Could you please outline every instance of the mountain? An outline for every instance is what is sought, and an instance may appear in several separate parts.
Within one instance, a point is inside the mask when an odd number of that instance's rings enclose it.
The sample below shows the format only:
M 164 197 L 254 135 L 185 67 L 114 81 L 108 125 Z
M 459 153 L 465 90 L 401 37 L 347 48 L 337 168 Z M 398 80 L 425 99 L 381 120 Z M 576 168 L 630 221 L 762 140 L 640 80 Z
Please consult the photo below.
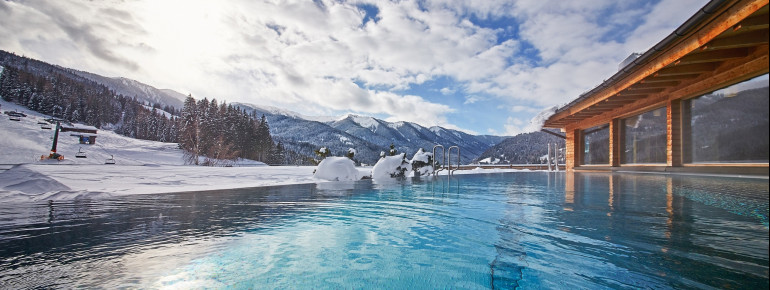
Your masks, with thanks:
M 112 78 L 82 71 L 72 70 L 73 73 L 106 86 L 119 94 L 130 97 L 135 97 L 139 101 L 151 104 L 159 104 L 162 106 L 171 106 L 177 109 L 182 108 L 183 102 L 186 97 L 184 94 L 168 89 L 158 89 L 149 85 L 130 79 L 120 77 Z
M 503 140 L 505 137 L 483 135 L 479 136 L 471 135 L 460 131 L 437 127 L 427 128 L 411 122 L 389 122 L 368 116 L 348 115 L 336 120 L 322 122 L 317 120 L 323 120 L 329 118 L 306 117 L 297 113 L 272 107 L 264 107 L 241 103 L 232 104 L 250 112 L 265 115 L 269 123 L 272 137 L 276 140 L 282 142 L 287 149 L 309 156 L 313 156 L 313 152 L 322 146 L 326 146 L 331 149 L 333 155 L 343 156 L 349 148 L 353 148 L 357 151 L 356 159 L 364 163 L 373 164 L 379 159 L 380 151 L 389 151 L 389 147 L 392 143 L 398 152 L 406 152 L 409 158 L 420 148 L 430 152 L 435 144 L 441 144 L 447 148 L 456 145 L 461 148 L 461 163 L 468 163 L 488 148 Z
M 536 164 L 540 163 L 540 157 L 547 155 L 548 151 L 547 144 L 558 144 L 559 148 L 565 148 L 565 140 L 547 133 L 541 132 L 522 133 L 521 134 L 508 138 L 497 144 L 489 148 L 478 156 L 473 162 L 478 162 L 487 159 L 489 163 L 506 164 Z M 563 160 L 563 155 L 559 157 Z M 498 161 L 494 162 L 496 158 Z
M 161 90 L 134 80 L 120 77 L 114 78 L 106 77 L 88 72 L 80 71 L 51 64 L 0 50 L 0 65 L 15 67 L 22 69 L 36 75 L 51 78 L 56 78 L 58 74 L 76 81 L 90 81 L 104 86 L 116 93 L 128 97 L 135 97 L 137 101 L 151 104 L 158 104 L 162 107 L 167 106 L 172 106 L 177 109 L 181 109 L 185 95 L 171 90 Z

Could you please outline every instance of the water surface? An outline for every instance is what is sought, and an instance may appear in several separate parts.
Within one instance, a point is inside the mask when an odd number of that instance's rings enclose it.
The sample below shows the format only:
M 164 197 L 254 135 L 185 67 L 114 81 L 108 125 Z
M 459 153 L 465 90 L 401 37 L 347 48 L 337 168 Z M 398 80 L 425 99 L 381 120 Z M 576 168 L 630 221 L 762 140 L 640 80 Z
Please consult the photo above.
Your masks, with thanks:
M 366 181 L 301 185 L 237 190 L 130 196 L 110 199 L 62 201 L 46 203 L 0 205 L 0 280 L 1 288 L 72 287 L 190 288 L 197 287 L 274 288 L 451 288 L 475 289 L 492 288 L 768 288 L 768 180 L 674 175 L 524 172 L 500 174 L 470 175 L 387 182 Z

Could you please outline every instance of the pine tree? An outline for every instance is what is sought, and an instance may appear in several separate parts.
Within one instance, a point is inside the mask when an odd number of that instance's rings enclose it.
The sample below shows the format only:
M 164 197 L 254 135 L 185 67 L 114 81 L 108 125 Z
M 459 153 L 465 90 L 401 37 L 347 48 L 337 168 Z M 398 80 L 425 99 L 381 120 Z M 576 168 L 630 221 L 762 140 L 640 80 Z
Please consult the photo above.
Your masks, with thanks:
M 181 114 L 179 140 L 180 147 L 185 151 L 185 163 L 199 165 L 200 147 L 199 141 L 200 137 L 200 114 L 195 100 L 190 95 L 185 99 Z
M 256 146 L 258 154 L 257 161 L 267 161 L 267 158 L 272 148 L 273 144 L 271 134 L 270 136 L 269 126 L 265 115 L 262 115 L 261 119 L 257 128 L 256 135 Z

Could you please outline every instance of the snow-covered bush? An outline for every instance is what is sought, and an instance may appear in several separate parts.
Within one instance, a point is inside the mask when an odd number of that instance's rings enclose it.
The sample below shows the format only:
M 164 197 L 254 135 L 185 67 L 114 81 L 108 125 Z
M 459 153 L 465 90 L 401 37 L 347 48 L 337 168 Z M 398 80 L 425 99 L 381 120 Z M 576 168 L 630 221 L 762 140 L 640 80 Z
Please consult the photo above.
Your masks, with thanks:
M 396 150 L 394 145 L 393 142 L 390 146 L 389 152 L 388 155 L 391 156 L 396 156 L 397 152 L 397 150 Z
M 411 161 L 411 164 L 415 177 L 424 176 L 422 175 L 427 175 L 433 172 L 433 168 L 432 164 L 433 158 L 433 154 L 426 152 L 421 148 L 415 153 Z
M 324 159 L 330 154 L 330 150 L 325 146 L 324 146 L 319 149 L 313 152 L 322 159 Z
M 405 157 L 405 153 L 403 153 L 393 156 L 386 156 L 380 159 L 375 165 L 372 170 L 372 178 L 375 179 L 393 178 L 406 176 L 406 172 L 411 171 L 412 167 L 410 163 L 406 161 Z
M 349 148 L 347 153 L 346 156 L 348 158 L 352 160 L 357 152 L 354 148 Z
M 333 181 L 351 181 L 360 180 L 362 176 L 356 168 L 354 162 L 350 159 L 346 157 L 328 157 L 320 162 L 314 174 L 315 178 L 323 179 Z

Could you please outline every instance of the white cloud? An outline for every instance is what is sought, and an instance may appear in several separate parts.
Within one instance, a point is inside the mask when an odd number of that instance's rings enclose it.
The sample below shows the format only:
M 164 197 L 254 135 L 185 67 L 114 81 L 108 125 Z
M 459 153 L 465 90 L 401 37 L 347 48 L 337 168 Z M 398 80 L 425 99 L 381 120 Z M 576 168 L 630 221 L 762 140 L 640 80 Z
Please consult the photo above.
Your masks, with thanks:
M 515 105 L 510 108 L 510 111 L 516 113 L 523 112 L 534 113 L 539 112 L 539 110 L 535 108 L 525 106 Z
M 437 89 L 448 98 L 458 92 L 465 96 L 464 105 L 493 98 L 514 112 L 531 113 L 535 111 L 520 106 L 520 100 L 537 108 L 566 103 L 613 74 L 619 62 L 632 52 L 644 51 L 672 31 L 703 4 L 705 0 L 665 0 L 653 5 L 612 1 L 502 0 L 479 1 L 443 0 L 367 1 L 269 1 L 143 0 L 122 2 L 64 0 L 20 2 L 0 1 L 0 48 L 65 66 L 112 76 L 125 76 L 162 88 L 172 88 L 195 96 L 286 107 L 310 115 L 341 110 L 390 115 L 390 119 L 411 121 L 426 125 L 456 126 L 445 117 L 456 109 L 403 92 L 408 89 L 442 77 L 457 82 Z M 364 22 L 365 12 L 355 6 L 359 3 L 370 3 L 378 8 L 377 21 Z M 510 21 L 509 27 L 483 27 L 470 21 L 472 15 L 477 19 Z M 513 132 L 517 121 L 508 118 L 505 131 Z M 501 39 L 502 34 L 516 31 L 518 39 Z M 640 19 L 637 27 L 627 27 L 629 20 Z
M 484 100 L 485 100 L 485 98 L 475 95 L 468 95 L 470 96 L 465 96 L 465 98 L 464 105 L 473 104 L 479 101 Z

